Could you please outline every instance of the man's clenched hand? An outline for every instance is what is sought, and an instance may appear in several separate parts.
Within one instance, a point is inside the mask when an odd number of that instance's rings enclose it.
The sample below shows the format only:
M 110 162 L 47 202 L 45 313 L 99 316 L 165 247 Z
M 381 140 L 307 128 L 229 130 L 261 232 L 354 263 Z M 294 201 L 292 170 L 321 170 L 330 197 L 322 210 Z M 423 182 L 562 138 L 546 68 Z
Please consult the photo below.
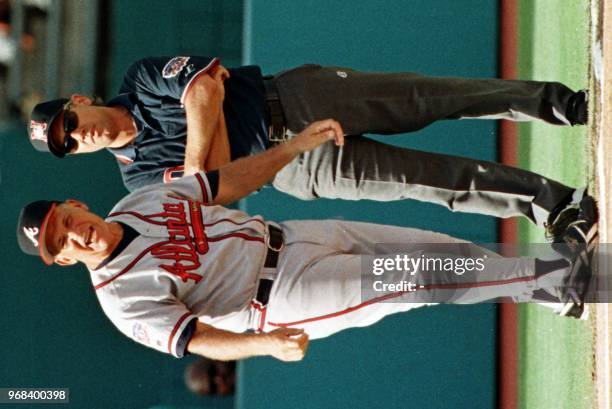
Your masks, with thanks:
M 279 328 L 266 334 L 262 334 L 266 351 L 266 353 L 282 361 L 299 361 L 304 357 L 309 341 L 308 335 L 304 331 L 303 329 L 291 328 Z

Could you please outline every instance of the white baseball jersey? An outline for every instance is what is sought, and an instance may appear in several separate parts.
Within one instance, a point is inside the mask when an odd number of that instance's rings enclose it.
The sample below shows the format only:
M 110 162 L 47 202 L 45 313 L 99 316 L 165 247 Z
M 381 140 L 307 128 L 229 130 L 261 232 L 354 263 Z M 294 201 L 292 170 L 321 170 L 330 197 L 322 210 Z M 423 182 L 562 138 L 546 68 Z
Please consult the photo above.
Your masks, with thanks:
M 240 211 L 205 205 L 215 190 L 204 173 L 191 177 L 183 178 L 171 184 L 147 186 L 127 196 L 114 207 L 106 221 L 121 222 L 133 228 L 138 234 L 130 243 L 102 267 L 90 272 L 93 284 L 104 311 L 111 320 L 124 334 L 150 347 L 178 356 L 184 351 L 177 351 L 177 343 L 189 322 L 195 318 L 219 328 L 241 331 L 247 328 L 250 301 L 254 298 L 267 249 L 266 241 L 267 229 L 261 217 L 251 217 Z
M 201 173 L 164 185 L 153 185 L 133 192 L 116 205 L 106 220 L 130 226 L 136 233 L 130 234 L 130 228 L 124 228 L 124 241 L 102 266 L 90 272 L 102 309 L 123 333 L 141 343 L 179 357 L 183 355 L 196 319 L 219 328 L 237 332 L 252 330 L 268 331 L 283 326 L 305 328 L 311 339 L 325 337 L 346 328 L 370 325 L 387 315 L 438 302 L 471 303 L 503 296 L 512 296 L 527 299 L 540 284 L 534 272 L 533 258 L 505 258 L 473 244 L 442 234 L 410 228 L 341 221 L 292 221 L 281 224 L 286 242 L 274 271 L 264 267 L 268 236 L 266 223 L 258 216 L 252 217 L 242 212 L 206 204 L 216 191 L 217 172 L 208 175 Z M 363 283 L 372 278 L 372 269 L 367 264 L 372 257 L 397 252 L 397 244 L 409 246 L 410 257 L 417 258 L 435 255 L 438 243 L 461 243 L 450 250 L 457 257 L 485 257 L 488 269 L 478 275 L 468 274 L 459 277 L 451 271 L 431 275 L 419 270 L 414 277 L 407 271 L 388 272 L 386 282 L 414 281 L 419 287 L 418 291 L 395 291 L 378 294 L 362 289 Z M 261 277 L 274 279 L 267 307 L 253 303 Z

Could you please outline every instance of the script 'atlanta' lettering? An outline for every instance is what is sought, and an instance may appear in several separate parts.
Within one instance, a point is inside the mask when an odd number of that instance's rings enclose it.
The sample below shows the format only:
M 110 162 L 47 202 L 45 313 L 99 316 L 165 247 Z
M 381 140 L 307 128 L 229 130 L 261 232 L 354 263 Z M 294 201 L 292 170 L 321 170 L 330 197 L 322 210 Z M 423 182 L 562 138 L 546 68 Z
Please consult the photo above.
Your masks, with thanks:
M 181 278 L 184 283 L 191 279 L 197 284 L 203 276 L 194 272 L 201 266 L 199 255 L 208 253 L 208 245 L 202 220 L 200 205 L 196 202 L 188 201 L 191 225 L 187 221 L 185 207 L 185 203 L 163 203 L 164 212 L 156 215 L 164 218 L 168 230 L 169 240 L 160 246 L 152 250 L 152 255 L 163 260 L 173 260 L 174 264 L 161 264 L 161 268 Z M 193 231 L 193 238 L 190 231 L 190 226 Z

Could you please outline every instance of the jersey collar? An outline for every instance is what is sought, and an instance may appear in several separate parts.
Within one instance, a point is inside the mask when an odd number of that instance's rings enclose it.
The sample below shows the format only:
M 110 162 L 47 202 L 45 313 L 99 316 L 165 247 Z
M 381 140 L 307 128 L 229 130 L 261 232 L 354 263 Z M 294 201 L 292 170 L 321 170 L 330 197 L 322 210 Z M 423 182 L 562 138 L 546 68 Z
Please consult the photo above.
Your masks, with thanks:
M 106 106 L 115 106 L 119 105 L 125 107 L 131 114 L 137 129 L 137 136 L 134 142 L 119 148 L 107 148 L 117 159 L 122 164 L 126 165 L 132 163 L 136 158 L 136 144 L 142 134 L 143 128 L 142 121 L 139 119 L 140 111 L 137 105 L 133 103 L 130 97 L 130 93 L 121 93 L 107 102 Z
M 124 223 L 118 222 L 123 229 L 123 234 L 122 238 L 117 246 L 110 255 L 106 258 L 96 267 L 92 271 L 98 270 L 104 267 L 122 252 L 139 234 L 136 230 Z

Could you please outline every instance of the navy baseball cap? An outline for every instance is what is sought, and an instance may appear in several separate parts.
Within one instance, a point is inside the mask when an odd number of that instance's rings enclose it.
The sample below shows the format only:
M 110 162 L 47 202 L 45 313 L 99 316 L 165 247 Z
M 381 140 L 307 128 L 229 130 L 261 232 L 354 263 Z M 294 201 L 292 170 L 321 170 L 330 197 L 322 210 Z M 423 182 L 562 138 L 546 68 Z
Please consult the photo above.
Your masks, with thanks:
M 64 108 L 69 99 L 63 98 L 40 103 L 35 106 L 30 116 L 30 121 L 28 125 L 28 134 L 30 141 L 36 150 L 44 152 L 52 152 L 57 157 L 62 159 L 65 155 L 64 151 L 61 146 L 56 146 L 56 142 L 48 138 L 48 134 L 54 121 Z
M 47 265 L 53 264 L 54 258 L 47 249 L 45 238 L 47 224 L 53 211 L 61 202 L 57 201 L 36 201 L 29 204 L 22 209 L 18 219 L 17 237 L 20 248 L 24 253 L 36 256 L 40 256 Z

